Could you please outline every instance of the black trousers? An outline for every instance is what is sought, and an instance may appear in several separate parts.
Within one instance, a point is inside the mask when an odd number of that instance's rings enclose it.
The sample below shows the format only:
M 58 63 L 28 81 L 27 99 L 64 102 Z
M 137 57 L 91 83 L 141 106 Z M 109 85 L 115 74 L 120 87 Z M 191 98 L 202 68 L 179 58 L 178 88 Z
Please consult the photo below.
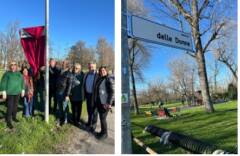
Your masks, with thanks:
M 82 109 L 82 101 L 78 101 L 70 100 L 71 104 L 72 114 L 72 118 L 73 122 L 80 122 L 81 115 Z
M 96 102 L 95 104 L 95 108 L 94 110 L 95 112 L 93 113 L 92 126 L 92 127 L 95 131 L 96 127 L 98 118 L 98 113 L 99 115 L 101 128 L 101 132 L 99 133 L 105 134 L 109 133 L 107 131 L 107 120 L 106 120 L 109 110 L 104 108 L 103 106 L 100 102 Z
M 93 128 L 94 130 L 96 127 L 96 125 L 94 125 L 95 121 L 96 119 L 97 121 L 97 114 L 96 116 L 97 112 L 97 109 L 93 102 L 92 101 L 92 94 L 90 94 L 86 93 L 85 97 L 86 96 L 87 107 L 88 119 L 87 125 Z
M 53 113 L 56 113 L 57 107 L 57 100 L 56 93 L 56 89 L 52 87 L 49 87 L 49 111 Z M 53 103 L 54 101 L 53 109 L 52 106 L 52 99 L 53 97 Z
M 101 132 L 100 133 L 105 134 L 109 133 L 107 131 L 107 120 L 106 120 L 109 110 L 104 108 L 103 109 L 103 105 L 99 103 L 97 104 L 97 108 L 99 115 L 101 127 Z
M 19 100 L 19 95 L 7 95 L 7 109 L 6 118 L 6 122 L 10 123 L 12 122 L 12 118 L 15 119 L 16 119 L 17 111 L 18 104 Z

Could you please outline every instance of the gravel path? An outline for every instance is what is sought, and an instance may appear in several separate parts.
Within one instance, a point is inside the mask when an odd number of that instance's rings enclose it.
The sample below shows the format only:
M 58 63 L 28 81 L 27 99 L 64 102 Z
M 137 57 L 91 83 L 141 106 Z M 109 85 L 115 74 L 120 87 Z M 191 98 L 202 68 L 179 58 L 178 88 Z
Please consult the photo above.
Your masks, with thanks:
M 67 154 L 114 154 L 114 125 L 115 127 L 114 118 L 115 120 L 114 113 L 114 107 L 113 109 L 113 113 L 109 113 L 107 117 L 108 125 L 108 138 L 104 140 L 98 140 L 90 133 L 74 126 L 71 126 L 71 132 L 70 136 L 66 141 L 66 143 L 62 143 L 62 144 L 58 146 L 58 153 Z M 98 117 L 98 122 L 96 131 L 100 131 L 100 122 Z

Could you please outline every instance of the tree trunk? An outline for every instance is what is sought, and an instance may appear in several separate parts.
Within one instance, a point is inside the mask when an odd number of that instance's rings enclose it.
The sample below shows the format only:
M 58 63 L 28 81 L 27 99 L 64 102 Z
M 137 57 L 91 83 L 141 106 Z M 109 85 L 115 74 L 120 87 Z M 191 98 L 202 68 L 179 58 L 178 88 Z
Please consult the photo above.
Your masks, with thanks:
M 209 90 L 209 86 L 208 84 L 206 68 L 205 59 L 202 51 L 200 50 L 198 50 L 197 53 L 196 58 L 198 66 L 198 71 L 200 82 L 201 92 L 203 100 L 203 104 L 205 105 L 206 111 L 211 113 L 214 112 L 214 108 L 211 102 Z
M 235 81 L 237 85 L 238 80 L 237 71 L 234 70 L 232 66 L 228 63 L 227 62 L 223 62 L 229 69 L 231 72 L 235 80 Z
M 192 27 L 192 34 L 194 39 L 196 51 L 195 59 L 196 59 L 198 67 L 198 76 L 199 74 L 201 92 L 203 100 L 203 103 L 205 106 L 206 111 L 210 113 L 214 112 L 214 108 L 212 103 L 211 102 L 209 90 L 209 85 L 207 77 L 206 64 L 205 62 L 204 51 L 202 44 L 200 33 L 199 22 L 200 18 L 198 13 L 198 4 L 196 0 L 195 0 L 193 1 L 192 2 L 192 7 L 193 19 L 191 29 Z
M 133 88 L 132 93 L 133 93 L 134 101 L 135 114 L 140 114 L 139 109 L 139 108 L 136 92 L 135 77 L 134 76 L 133 69 L 132 65 L 130 66 L 131 78 Z

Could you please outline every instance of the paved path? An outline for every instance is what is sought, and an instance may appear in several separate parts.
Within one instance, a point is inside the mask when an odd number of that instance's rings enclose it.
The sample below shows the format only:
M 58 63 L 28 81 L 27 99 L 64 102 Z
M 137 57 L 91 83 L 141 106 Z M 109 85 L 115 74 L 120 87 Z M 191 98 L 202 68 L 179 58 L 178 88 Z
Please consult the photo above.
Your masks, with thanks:
M 92 134 L 85 131 L 74 126 L 71 126 L 71 134 L 66 143 L 59 145 L 58 149 L 59 149 L 58 153 L 69 154 L 114 154 L 114 129 L 115 124 L 114 119 L 115 119 L 114 114 L 114 107 L 113 109 L 113 113 L 109 113 L 107 117 L 108 125 L 108 138 L 104 140 L 97 140 Z M 96 131 L 100 131 L 100 122 L 98 117 L 98 122 Z

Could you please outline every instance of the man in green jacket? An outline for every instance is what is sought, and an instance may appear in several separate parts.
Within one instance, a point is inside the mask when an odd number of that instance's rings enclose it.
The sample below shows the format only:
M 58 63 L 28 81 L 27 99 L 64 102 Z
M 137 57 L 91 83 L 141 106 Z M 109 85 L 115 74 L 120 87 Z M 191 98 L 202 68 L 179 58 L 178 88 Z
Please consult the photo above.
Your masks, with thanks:
M 18 71 L 17 70 L 17 66 L 16 62 L 11 62 L 10 67 L 10 71 L 6 71 L 3 76 L 1 82 L 0 87 L 0 91 L 2 91 L 3 95 L 3 99 L 6 99 L 7 103 L 7 109 L 6 118 L 7 126 L 11 129 L 13 128 L 12 121 L 19 122 L 16 117 L 17 113 L 17 110 L 20 94 L 23 98 L 24 94 L 24 82 L 22 74 Z

